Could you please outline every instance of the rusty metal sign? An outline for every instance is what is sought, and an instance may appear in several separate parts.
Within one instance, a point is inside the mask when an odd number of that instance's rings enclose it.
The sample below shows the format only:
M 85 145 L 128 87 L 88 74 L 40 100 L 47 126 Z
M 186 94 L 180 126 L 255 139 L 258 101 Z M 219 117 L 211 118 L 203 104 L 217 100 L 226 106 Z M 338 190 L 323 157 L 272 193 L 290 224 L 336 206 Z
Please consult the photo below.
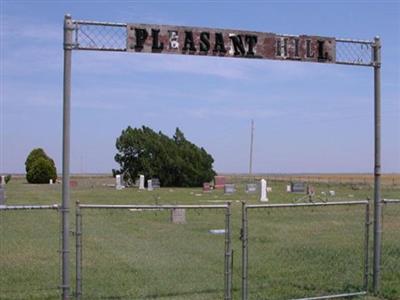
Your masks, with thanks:
M 191 27 L 160 25 L 138 24 L 127 24 L 127 52 L 161 53 L 191 55 L 233 57 L 300 61 L 326 63 L 336 63 L 336 42 L 334 37 L 328 37 L 301 35 L 297 36 L 247 31 Z

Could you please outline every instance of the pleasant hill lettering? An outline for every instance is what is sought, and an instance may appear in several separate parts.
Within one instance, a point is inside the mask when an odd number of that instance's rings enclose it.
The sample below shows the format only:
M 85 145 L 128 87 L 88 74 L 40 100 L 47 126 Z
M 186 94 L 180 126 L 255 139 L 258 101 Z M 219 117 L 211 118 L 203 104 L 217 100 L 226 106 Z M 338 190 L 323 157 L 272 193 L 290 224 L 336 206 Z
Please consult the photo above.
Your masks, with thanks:
M 166 53 L 201 55 L 209 55 L 254 58 L 281 59 L 306 60 L 321 62 L 334 62 L 334 39 L 330 38 L 311 36 L 285 36 L 268 33 L 239 32 L 224 30 L 188 30 L 187 28 L 179 29 L 173 27 L 161 26 L 154 28 L 147 26 L 143 27 L 128 25 L 128 51 L 141 52 Z

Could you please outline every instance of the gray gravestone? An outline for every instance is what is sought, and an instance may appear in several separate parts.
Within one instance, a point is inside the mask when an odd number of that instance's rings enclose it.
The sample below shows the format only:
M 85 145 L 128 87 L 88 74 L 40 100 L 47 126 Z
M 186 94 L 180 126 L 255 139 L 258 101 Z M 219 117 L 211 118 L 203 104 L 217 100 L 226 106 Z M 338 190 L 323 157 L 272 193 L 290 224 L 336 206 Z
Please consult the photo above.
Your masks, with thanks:
M 256 193 L 257 191 L 257 184 L 251 183 L 247 184 L 246 185 L 246 193 Z
M 153 189 L 161 188 L 160 187 L 160 182 L 158 178 L 152 178 L 151 181 L 152 181 L 152 185 Z
M 225 184 L 224 187 L 224 193 L 227 194 L 232 194 L 236 192 L 235 185 L 236 184 Z
M 304 183 L 302 182 L 294 182 L 292 183 L 291 184 L 291 192 L 296 193 L 305 193 L 306 191 L 306 187 Z
M 152 180 L 148 179 L 150 180 L 147 180 L 147 190 L 149 191 L 153 191 L 153 189 Z
M 177 208 L 175 208 L 171 210 L 171 219 L 172 223 L 177 224 L 185 224 L 186 222 L 186 218 L 185 209 Z

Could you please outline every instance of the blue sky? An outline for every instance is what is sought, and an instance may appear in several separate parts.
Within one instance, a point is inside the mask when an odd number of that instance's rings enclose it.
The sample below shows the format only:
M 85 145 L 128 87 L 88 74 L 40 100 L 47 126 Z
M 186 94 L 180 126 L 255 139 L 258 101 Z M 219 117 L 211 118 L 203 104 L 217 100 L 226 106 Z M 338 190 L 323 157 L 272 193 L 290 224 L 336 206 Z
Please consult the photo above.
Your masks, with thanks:
M 108 172 L 117 166 L 113 159 L 116 152 L 115 141 L 123 129 L 129 125 L 135 127 L 145 125 L 172 135 L 176 127 L 180 127 L 188 139 L 208 150 L 215 159 L 214 168 L 220 172 L 247 172 L 249 163 L 250 121 L 255 120 L 253 171 L 261 172 L 373 172 L 373 68 L 261 60 L 232 59 L 144 54 L 74 51 L 72 71 L 72 111 L 71 172 Z M 42 147 L 55 161 L 61 173 L 62 126 L 62 73 L 63 61 L 62 38 L 63 15 L 68 12 L 75 19 L 122 22 L 168 24 L 250 30 L 266 32 L 319 35 L 344 38 L 371 39 L 378 34 L 382 39 L 382 172 L 400 172 L 400 3 L 395 1 L 168 1 L 9 1 L 1 0 L 1 32 L 0 173 L 23 173 L 26 156 L 34 147 Z

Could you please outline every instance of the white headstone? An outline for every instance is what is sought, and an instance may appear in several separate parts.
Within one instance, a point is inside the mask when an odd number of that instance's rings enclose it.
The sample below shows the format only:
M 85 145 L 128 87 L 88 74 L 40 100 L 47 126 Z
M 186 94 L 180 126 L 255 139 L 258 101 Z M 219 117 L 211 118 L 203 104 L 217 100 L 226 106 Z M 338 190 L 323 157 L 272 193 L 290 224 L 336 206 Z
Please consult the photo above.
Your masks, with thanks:
M 286 192 L 290 193 L 291 191 L 291 185 L 290 184 L 286 186 Z
M 153 191 L 152 180 L 148 179 L 150 180 L 147 180 L 147 190 L 149 191 Z
M 53 179 L 50 179 L 49 182 L 50 185 L 54 184 L 53 183 Z
M 139 178 L 139 188 L 140 190 L 144 190 L 145 189 L 144 184 L 145 179 L 144 175 L 140 175 Z
M 6 184 L 5 179 L 5 175 L 1 175 L 0 182 L 0 186 L 2 186 Z
M 260 201 L 263 202 L 268 202 L 267 193 L 267 183 L 265 179 L 261 179 L 261 196 Z
M 121 190 L 123 187 L 121 183 L 121 175 L 116 175 L 116 185 L 115 185 L 117 190 Z

